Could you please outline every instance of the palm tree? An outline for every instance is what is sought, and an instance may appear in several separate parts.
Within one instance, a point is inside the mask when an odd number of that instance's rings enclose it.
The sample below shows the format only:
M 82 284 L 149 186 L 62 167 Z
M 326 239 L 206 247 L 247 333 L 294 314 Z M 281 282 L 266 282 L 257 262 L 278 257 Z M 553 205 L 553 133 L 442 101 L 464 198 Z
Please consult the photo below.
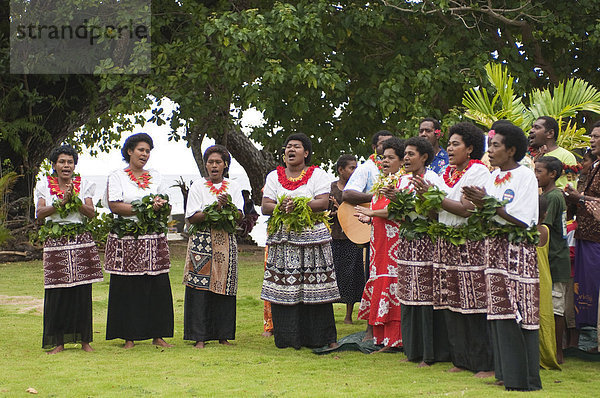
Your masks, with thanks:
M 525 131 L 529 130 L 534 120 L 541 116 L 552 116 L 559 122 L 560 130 L 557 144 L 562 147 L 571 150 L 588 147 L 589 139 L 585 134 L 585 128 L 577 128 L 576 121 L 572 118 L 582 111 L 587 111 L 600 114 L 600 91 L 582 79 L 576 78 L 569 79 L 552 88 L 541 89 L 535 89 L 526 96 L 531 99 L 528 107 L 523 103 L 524 95 L 516 95 L 513 88 L 514 78 L 509 74 L 505 65 L 488 63 L 485 68 L 489 82 L 494 88 L 496 92 L 492 97 L 484 87 L 471 88 L 465 93 L 462 104 L 468 109 L 464 115 L 489 129 L 495 120 L 506 119 L 519 126 Z

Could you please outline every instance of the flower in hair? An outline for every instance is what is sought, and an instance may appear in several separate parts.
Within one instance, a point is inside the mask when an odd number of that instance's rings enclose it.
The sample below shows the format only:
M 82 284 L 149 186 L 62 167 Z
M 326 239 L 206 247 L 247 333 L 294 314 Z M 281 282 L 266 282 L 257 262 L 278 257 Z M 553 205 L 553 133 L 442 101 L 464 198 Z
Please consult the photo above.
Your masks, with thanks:
M 495 130 L 489 130 L 488 135 L 488 136 L 490 139 L 494 137 L 496 133 Z
M 440 137 L 442 135 L 442 131 L 440 129 L 436 129 L 435 131 L 434 129 L 434 134 L 438 137 Z

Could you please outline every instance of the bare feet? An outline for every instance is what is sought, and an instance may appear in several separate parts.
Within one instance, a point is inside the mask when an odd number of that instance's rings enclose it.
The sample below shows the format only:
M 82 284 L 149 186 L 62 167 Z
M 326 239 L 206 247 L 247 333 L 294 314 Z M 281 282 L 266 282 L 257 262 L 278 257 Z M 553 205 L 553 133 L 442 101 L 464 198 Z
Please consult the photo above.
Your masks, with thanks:
M 273 333 L 269 331 L 265 331 L 260 335 L 266 338 L 273 336 Z
M 404 363 L 408 363 L 409 362 L 408 358 L 403 358 L 405 359 L 401 359 L 400 362 Z
M 129 349 L 133 348 L 135 344 L 134 343 L 133 341 L 127 340 L 126 341 L 126 342 L 124 346 L 123 345 L 123 349 Z
M 173 347 L 173 345 L 169 344 L 166 342 L 161 338 L 154 338 L 152 342 L 152 344 L 162 347 L 169 348 Z
M 371 325 L 367 325 L 366 333 L 362 340 L 364 342 L 371 341 L 373 338 L 373 326 Z
M 351 318 L 345 318 L 344 320 L 344 324 L 353 324 L 353 322 Z
M 452 368 L 447 371 L 451 373 L 456 373 L 464 371 L 464 369 L 459 367 L 456 367 L 456 366 Z
M 479 378 L 489 378 L 494 376 L 496 372 L 492 371 L 480 371 L 475 374 L 474 377 Z
M 504 382 L 501 380 L 496 380 L 494 383 L 494 385 L 500 386 L 504 386 Z
M 202 349 L 205 348 L 205 343 L 203 341 L 199 341 L 193 346 L 198 349 Z
M 60 345 L 59 345 L 53 349 L 49 351 L 46 352 L 46 354 L 51 355 L 56 354 L 64 350 L 64 345 L 62 344 Z
M 88 352 L 92 352 L 94 351 L 90 344 L 86 342 L 82 342 L 82 347 L 81 347 L 83 351 Z
M 423 361 L 417 365 L 418 368 L 422 368 L 428 367 L 432 366 L 428 364 L 427 363 Z
M 224 339 L 225 340 L 219 340 L 219 344 L 230 346 L 232 346 L 232 345 L 228 340 Z
M 372 352 L 372 354 L 377 353 L 381 353 L 390 352 L 392 349 L 392 347 L 388 346 L 384 346 L 384 347 L 376 351 Z
M 329 342 L 328 347 L 331 349 L 339 347 L 339 344 L 336 342 L 332 342 L 334 343 L 330 343 Z

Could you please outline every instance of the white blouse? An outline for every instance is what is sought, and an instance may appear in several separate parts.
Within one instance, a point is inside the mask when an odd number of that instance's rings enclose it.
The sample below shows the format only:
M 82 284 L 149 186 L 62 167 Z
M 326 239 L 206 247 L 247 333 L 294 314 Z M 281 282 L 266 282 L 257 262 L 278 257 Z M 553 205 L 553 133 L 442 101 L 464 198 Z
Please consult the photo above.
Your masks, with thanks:
M 48 183 L 46 176 L 43 176 L 41 180 L 37 182 L 34 194 L 34 198 L 36 209 L 38 208 L 39 199 L 44 199 L 47 207 L 48 206 L 52 205 L 55 200 L 60 200 L 57 195 L 52 195 Z M 62 218 L 58 213 L 54 213 L 46 217 L 46 220 L 50 220 L 56 223 L 62 224 L 73 223 L 83 223 L 85 218 L 80 212 L 69 213 L 68 217 Z M 81 177 L 81 182 L 79 196 L 83 203 L 86 198 L 93 198 L 96 185 Z
M 217 196 L 210 191 L 209 187 L 205 184 L 207 180 L 203 178 L 196 179 L 191 186 L 188 194 L 185 217 L 188 218 L 192 217 L 196 213 L 202 211 L 209 205 L 217 201 Z M 237 182 L 227 179 L 223 179 L 229 184 L 225 193 L 229 194 L 233 203 L 239 210 L 243 211 L 244 203 L 241 186 Z M 214 184 L 215 189 L 221 188 L 222 183 Z
M 124 169 L 119 169 L 110 173 L 108 177 L 107 185 L 103 201 L 103 205 L 108 208 L 108 202 L 123 202 L 129 204 L 135 200 L 138 200 L 150 194 L 162 194 L 166 192 L 168 187 L 164 186 L 164 182 L 160 173 L 152 169 L 148 170 L 151 177 L 149 181 L 149 185 L 146 189 L 142 189 L 136 182 L 131 179 Z M 124 218 L 137 220 L 137 216 L 133 215 L 124 217 Z
M 443 180 L 438 174 L 431 170 L 427 169 L 424 175 L 424 179 L 430 183 L 440 188 L 444 185 Z M 411 172 L 410 174 L 406 174 L 401 177 L 398 183 L 397 187 L 400 189 L 409 189 L 409 190 L 413 188 L 412 179 L 413 175 Z
M 490 176 L 490 172 L 486 166 L 482 164 L 475 163 L 468 169 L 457 183 L 453 187 L 449 187 L 442 178 L 443 183 L 442 188 L 447 194 L 448 199 L 456 201 L 460 201 L 462 196 L 462 188 L 466 186 L 475 186 L 483 188 L 485 187 Z M 453 226 L 457 225 L 466 224 L 467 218 L 456 215 L 445 210 L 441 210 L 439 214 L 439 221 L 444 224 Z
M 319 168 L 315 168 L 312 175 L 306 184 L 300 186 L 294 190 L 289 190 L 283 187 L 278 180 L 277 170 L 272 171 L 267 175 L 264 190 L 262 195 L 277 202 L 279 196 L 285 195 L 293 198 L 296 197 L 304 197 L 313 198 L 319 194 L 330 194 L 331 182 L 329 177 L 326 172 Z
M 509 201 L 505 206 L 506 212 L 520 221 L 530 226 L 537 224 L 539 211 L 538 206 L 538 184 L 534 172 L 525 166 L 518 166 L 517 168 L 507 171 L 501 171 L 497 169 L 492 172 L 485 187 L 487 194 L 496 198 L 501 201 L 505 199 Z M 503 178 L 510 172 L 512 177 L 505 182 L 499 185 L 495 184 L 496 177 Z M 497 215 L 493 219 L 501 224 L 508 224 L 508 222 Z

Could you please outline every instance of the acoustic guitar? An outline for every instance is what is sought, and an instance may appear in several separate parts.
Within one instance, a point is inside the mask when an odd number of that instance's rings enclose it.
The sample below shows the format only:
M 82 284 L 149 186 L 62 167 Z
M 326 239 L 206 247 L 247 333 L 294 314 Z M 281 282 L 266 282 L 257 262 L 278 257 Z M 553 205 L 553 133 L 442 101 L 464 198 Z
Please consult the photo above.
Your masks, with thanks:
M 371 234 L 371 225 L 360 222 L 357 217 L 354 216 L 355 212 L 355 206 L 347 202 L 342 202 L 337 211 L 337 216 L 343 231 L 352 242 L 356 244 L 364 244 L 369 242 Z M 360 206 L 369 207 L 370 203 L 361 203 Z

